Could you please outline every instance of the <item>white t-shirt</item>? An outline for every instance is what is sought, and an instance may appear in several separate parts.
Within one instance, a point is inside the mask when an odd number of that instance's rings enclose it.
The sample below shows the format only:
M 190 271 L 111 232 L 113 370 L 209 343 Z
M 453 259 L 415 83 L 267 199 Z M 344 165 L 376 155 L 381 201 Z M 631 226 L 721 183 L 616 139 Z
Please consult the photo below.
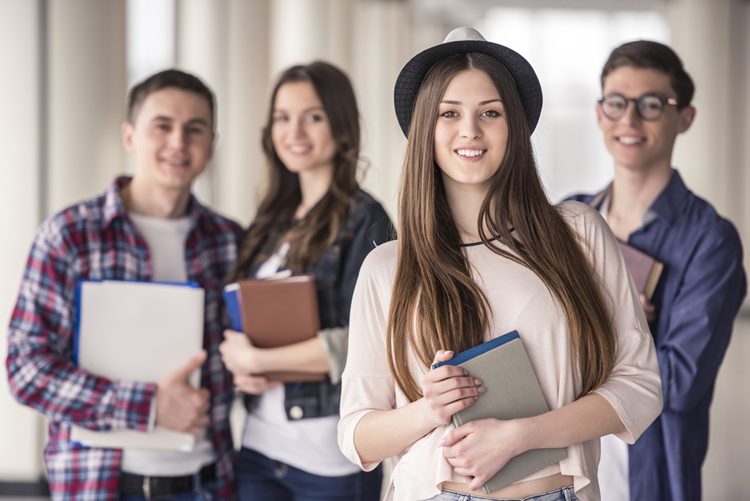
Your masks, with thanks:
M 178 282 L 185 282 L 187 278 L 185 255 L 185 242 L 190 226 L 189 218 L 168 219 L 151 217 L 129 213 L 131 219 L 144 238 L 150 250 L 152 267 L 152 277 L 153 281 Z M 175 476 L 197 473 L 202 466 L 214 462 L 216 458 L 211 442 L 204 437 L 196 441 L 195 447 L 191 452 L 173 451 L 163 451 L 144 449 L 124 449 L 121 469 L 126 472 L 144 475 Z
M 259 452 L 266 456 L 312 474 L 323 476 L 339 476 L 352 474 L 361 470 L 343 456 L 337 445 L 337 432 L 338 416 L 330 416 L 289 421 L 285 409 L 285 387 L 281 385 L 266 392 L 260 397 L 256 407 L 247 416 L 242 438 L 242 446 Z M 277 252 L 261 265 L 256 274 L 256 278 L 266 278 L 277 273 L 284 265 L 289 243 L 283 243 Z
M 661 383 L 654 344 L 642 309 L 614 235 L 596 211 L 579 202 L 566 202 L 557 207 L 559 212 L 581 239 L 584 250 L 602 286 L 604 298 L 611 313 L 616 345 L 613 370 L 604 384 L 594 391 L 608 401 L 624 425 L 625 430 L 618 438 L 632 444 L 657 416 L 661 408 Z M 569 325 L 564 312 L 543 283 L 532 271 L 507 258 L 498 255 L 484 245 L 464 246 L 465 254 L 473 270 L 473 276 L 486 295 L 491 315 L 487 339 L 516 329 L 520 334 L 548 405 L 556 409 L 573 402 L 581 390 L 579 372 L 572 362 Z M 377 463 L 363 463 L 354 444 L 354 431 L 362 418 L 374 410 L 389 410 L 407 405 L 409 401 L 398 388 L 389 367 L 386 349 L 386 328 L 397 261 L 397 242 L 389 242 L 379 246 L 368 255 L 361 268 L 352 303 L 347 364 L 342 377 L 341 416 L 339 427 L 339 445 L 349 460 L 367 470 L 373 469 Z M 416 441 L 401 454 L 392 474 L 386 499 L 410 501 L 430 498 L 438 494 L 444 482 L 467 482 L 457 474 L 441 453 L 440 439 L 451 427 L 447 425 L 437 428 Z M 565 459 L 530 476 L 525 481 L 558 473 L 573 476 L 576 495 L 583 501 L 598 500 L 597 470 L 599 439 L 569 446 Z M 409 353 L 410 370 L 418 380 L 427 370 Z

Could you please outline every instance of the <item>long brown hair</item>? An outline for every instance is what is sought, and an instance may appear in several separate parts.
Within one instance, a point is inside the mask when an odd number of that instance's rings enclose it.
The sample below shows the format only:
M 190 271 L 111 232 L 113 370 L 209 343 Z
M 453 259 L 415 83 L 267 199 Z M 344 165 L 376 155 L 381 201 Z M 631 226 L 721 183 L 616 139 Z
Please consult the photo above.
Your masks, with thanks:
M 408 366 L 408 351 L 412 350 L 420 362 L 428 368 L 437 350 L 444 349 L 460 352 L 481 343 L 488 328 L 490 312 L 486 296 L 471 276 L 470 265 L 462 250 L 460 234 L 452 217 L 439 169 L 434 159 L 434 132 L 439 103 L 451 79 L 462 70 L 475 69 L 485 72 L 497 87 L 506 111 L 509 134 L 505 158 L 491 180 L 491 186 L 481 208 L 477 222 L 482 242 L 496 253 L 523 265 L 535 273 L 562 306 L 570 326 L 572 347 L 580 368 L 582 395 L 600 386 L 611 372 L 615 344 L 610 315 L 592 267 L 581 248 L 576 235 L 546 198 L 537 170 L 530 139 L 530 133 L 516 87 L 508 71 L 496 59 L 483 54 L 473 53 L 448 57 L 437 63 L 427 74 L 417 96 L 411 120 L 401 183 L 398 220 L 398 259 L 388 320 L 387 345 L 390 366 L 399 387 L 411 402 L 421 397 L 421 390 Z M 506 246 L 505 250 L 492 243 L 491 238 Z
M 293 66 L 282 73 L 273 88 L 266 124 L 262 132 L 262 144 L 270 174 L 268 188 L 260 204 L 254 220 L 246 232 L 234 276 L 235 279 L 247 275 L 263 247 L 270 237 L 280 237 L 279 233 L 285 233 L 284 239 L 290 243 L 286 265 L 296 273 L 302 272 L 309 263 L 320 257 L 333 242 L 345 219 L 355 192 L 358 188 L 356 177 L 360 145 L 359 113 L 353 89 L 348 77 L 340 70 L 329 63 L 318 61 L 309 64 Z M 304 224 L 292 225 L 295 211 L 301 201 L 301 194 L 298 174 L 290 172 L 283 164 L 276 152 L 272 141 L 273 113 L 277 94 L 282 85 L 294 82 L 309 82 L 313 87 L 328 118 L 332 135 L 337 147 L 333 160 L 333 178 L 327 194 L 305 215 Z

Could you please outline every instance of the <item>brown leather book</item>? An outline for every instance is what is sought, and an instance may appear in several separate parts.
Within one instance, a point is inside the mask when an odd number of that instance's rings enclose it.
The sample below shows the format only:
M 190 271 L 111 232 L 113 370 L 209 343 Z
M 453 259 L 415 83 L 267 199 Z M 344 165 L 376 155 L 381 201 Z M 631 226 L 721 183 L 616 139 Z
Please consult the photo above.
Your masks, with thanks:
M 239 307 L 243 330 L 254 345 L 260 348 L 271 348 L 284 346 L 316 337 L 320 329 L 317 296 L 314 277 L 310 275 L 303 275 L 276 279 L 245 279 L 237 282 Z M 311 381 L 319 381 L 324 379 L 325 373 L 295 372 L 273 372 L 263 374 L 271 380 L 290 382 Z
M 639 292 L 644 294 L 648 300 L 650 300 L 656 287 L 664 265 L 653 257 L 622 241 L 618 240 L 622 254 Z

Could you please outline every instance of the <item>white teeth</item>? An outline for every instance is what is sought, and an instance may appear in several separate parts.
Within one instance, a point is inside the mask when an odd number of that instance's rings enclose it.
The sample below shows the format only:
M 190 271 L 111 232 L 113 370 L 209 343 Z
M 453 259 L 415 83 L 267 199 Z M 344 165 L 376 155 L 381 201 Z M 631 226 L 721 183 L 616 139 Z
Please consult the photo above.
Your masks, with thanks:
M 289 151 L 295 154 L 299 154 L 306 153 L 312 149 L 308 146 L 296 145 L 289 147 Z
M 189 163 L 185 160 L 175 160 L 165 159 L 164 162 L 170 165 L 175 166 L 183 166 L 188 164 Z
M 458 155 L 468 157 L 477 157 L 482 155 L 487 150 L 479 149 L 457 149 L 456 151 Z
M 643 140 L 641 137 L 625 136 L 621 136 L 623 137 L 619 137 L 619 142 L 624 143 L 622 144 L 630 145 L 637 144 L 643 142 Z

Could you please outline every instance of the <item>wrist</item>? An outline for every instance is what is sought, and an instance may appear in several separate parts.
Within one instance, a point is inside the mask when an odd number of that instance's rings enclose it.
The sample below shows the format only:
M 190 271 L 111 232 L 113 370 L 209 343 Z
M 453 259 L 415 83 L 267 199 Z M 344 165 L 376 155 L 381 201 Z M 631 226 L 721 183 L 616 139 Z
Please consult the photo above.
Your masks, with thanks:
M 516 427 L 516 432 L 513 434 L 519 438 L 515 446 L 515 456 L 519 455 L 529 450 L 534 449 L 543 448 L 541 444 L 541 431 L 538 420 L 534 417 L 513 420 L 512 422 Z
M 270 349 L 256 348 L 254 346 L 252 356 L 250 359 L 249 367 L 247 372 L 253 374 L 262 374 L 274 370 L 273 357 L 274 349 L 268 348 Z
M 415 423 L 423 423 L 423 428 L 421 436 L 428 434 L 436 428 L 445 424 L 444 422 L 440 422 L 435 419 L 435 414 L 431 410 L 428 402 L 424 396 L 414 402 L 412 402 L 414 413 L 417 414 Z

